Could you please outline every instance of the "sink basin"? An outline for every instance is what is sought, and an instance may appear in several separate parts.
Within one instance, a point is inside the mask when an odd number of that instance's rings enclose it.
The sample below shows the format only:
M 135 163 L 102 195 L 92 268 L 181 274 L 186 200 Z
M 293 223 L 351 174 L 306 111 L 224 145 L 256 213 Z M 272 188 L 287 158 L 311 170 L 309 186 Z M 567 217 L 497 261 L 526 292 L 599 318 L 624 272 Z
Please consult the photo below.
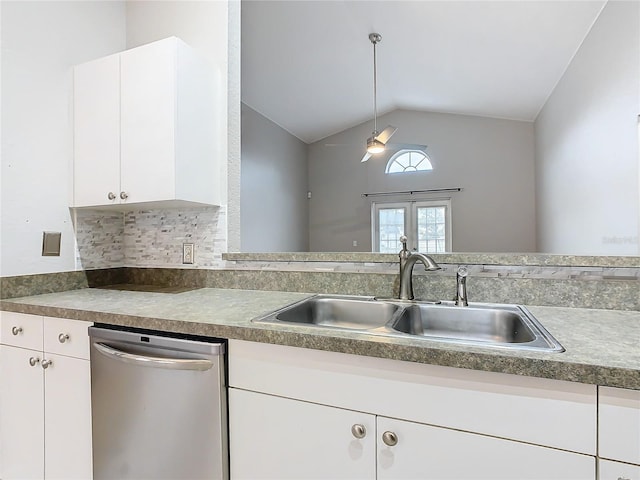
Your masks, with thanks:
M 390 327 L 395 331 L 414 336 L 435 338 L 462 343 L 481 343 L 499 345 L 516 344 L 515 347 L 534 348 L 542 348 L 558 351 L 564 350 L 559 344 L 534 318 L 525 308 L 514 305 L 502 305 L 478 304 L 467 307 L 457 307 L 452 304 L 445 303 L 440 305 L 415 304 L 407 307 Z
M 359 332 L 398 338 L 410 338 L 470 345 L 526 350 L 538 350 L 560 352 L 565 350 L 525 308 L 517 305 L 471 303 L 466 307 L 458 307 L 451 302 L 431 303 L 378 300 L 372 297 L 317 295 L 291 305 L 258 319 L 253 322 L 319 327 L 334 329 L 344 329 Z
M 366 330 L 385 326 L 401 310 L 400 306 L 392 303 L 375 301 L 372 297 L 349 297 L 319 295 L 292 305 L 274 313 L 259 321 L 265 322 L 299 324 L 358 330 Z

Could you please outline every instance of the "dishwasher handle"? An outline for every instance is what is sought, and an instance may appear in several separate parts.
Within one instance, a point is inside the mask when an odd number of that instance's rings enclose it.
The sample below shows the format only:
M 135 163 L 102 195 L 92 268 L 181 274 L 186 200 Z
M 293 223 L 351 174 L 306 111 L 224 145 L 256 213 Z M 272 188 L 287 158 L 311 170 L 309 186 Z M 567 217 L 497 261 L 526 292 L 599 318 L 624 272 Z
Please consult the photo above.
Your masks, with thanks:
M 188 370 L 205 371 L 210 369 L 215 365 L 211 360 L 203 359 L 181 359 L 156 357 L 130 353 L 119 350 L 102 343 L 94 342 L 93 346 L 98 352 L 107 357 L 112 358 L 127 363 L 156 368 L 180 370 Z

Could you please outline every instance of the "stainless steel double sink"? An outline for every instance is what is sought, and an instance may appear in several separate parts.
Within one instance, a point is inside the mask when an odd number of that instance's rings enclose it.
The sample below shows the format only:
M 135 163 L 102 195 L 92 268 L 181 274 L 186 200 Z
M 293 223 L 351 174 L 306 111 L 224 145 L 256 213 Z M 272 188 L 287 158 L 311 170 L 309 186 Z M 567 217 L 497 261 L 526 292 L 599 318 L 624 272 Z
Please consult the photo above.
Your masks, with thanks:
M 370 297 L 327 295 L 317 295 L 278 310 L 264 317 L 252 321 L 259 323 L 293 325 L 360 332 L 399 338 L 413 338 L 469 345 L 486 346 L 522 350 L 535 350 L 555 352 L 561 352 L 565 349 L 559 343 L 526 308 L 517 305 L 472 303 L 464 307 L 457 306 L 452 302 L 429 303 L 412 301 L 380 300 Z

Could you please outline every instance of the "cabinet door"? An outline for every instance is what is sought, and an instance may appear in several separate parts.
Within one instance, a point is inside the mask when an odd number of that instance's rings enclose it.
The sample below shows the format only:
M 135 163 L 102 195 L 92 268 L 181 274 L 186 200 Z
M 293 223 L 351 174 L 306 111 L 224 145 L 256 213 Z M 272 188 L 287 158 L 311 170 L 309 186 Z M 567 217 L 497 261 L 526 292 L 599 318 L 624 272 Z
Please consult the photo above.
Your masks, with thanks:
M 606 387 L 599 387 L 599 456 L 605 458 L 636 464 L 640 464 L 640 391 Z
M 120 78 L 119 55 L 116 54 L 74 67 L 74 180 L 73 205 L 77 207 L 114 204 L 119 202 L 120 182 Z
M 175 144 L 176 102 L 176 39 L 170 38 L 122 52 L 121 60 L 121 188 L 128 196 L 126 202 L 159 201 L 175 198 Z
M 437 427 L 378 417 L 377 429 L 378 439 L 378 480 L 425 479 L 496 479 L 514 480 L 577 479 L 581 480 L 594 479 L 596 474 L 595 457 L 578 454 L 506 440 Z M 383 439 L 384 432 L 392 432 L 397 438 L 397 443 L 394 447 L 386 445 Z
M 64 480 L 86 480 L 92 478 L 92 448 L 90 366 L 89 361 L 47 353 L 44 358 L 51 362 L 45 371 L 45 476 L 47 480 L 57 479 Z
M 0 439 L 2 455 L 2 480 L 25 479 L 44 479 L 44 384 L 41 364 L 42 352 L 3 345 L 0 349 L 0 378 L 2 378 L 2 387 L 0 391 Z M 29 364 L 32 358 L 34 365 Z
M 231 478 L 235 480 L 244 479 L 348 479 L 375 479 L 375 417 L 371 415 L 231 388 L 229 392 L 229 417 Z M 355 438 L 351 430 L 353 425 L 362 425 L 366 433 L 362 439 Z
M 599 471 L 598 480 L 640 480 L 640 466 L 617 462 L 610 461 L 599 459 L 598 463 L 599 465 Z

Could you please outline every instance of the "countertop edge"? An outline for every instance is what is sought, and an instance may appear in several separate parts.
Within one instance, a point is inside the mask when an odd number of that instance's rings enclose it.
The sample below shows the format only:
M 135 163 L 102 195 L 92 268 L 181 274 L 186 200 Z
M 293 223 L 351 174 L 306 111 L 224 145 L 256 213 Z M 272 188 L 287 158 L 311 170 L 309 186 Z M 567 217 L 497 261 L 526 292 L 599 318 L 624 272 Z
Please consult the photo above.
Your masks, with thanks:
M 604 386 L 640 390 L 640 370 L 628 368 L 606 366 L 506 355 L 496 352 L 480 352 L 476 350 L 462 350 L 442 349 L 432 344 L 417 347 L 412 345 L 400 345 L 381 340 L 377 337 L 359 338 L 347 338 L 323 333 L 322 335 L 271 329 L 250 325 L 243 326 L 196 322 L 67 308 L 28 304 L 2 300 L 0 304 L 0 310 L 13 312 L 132 327 L 149 328 L 149 323 L 153 323 L 153 329 L 158 330 L 304 348 L 441 366 L 551 379 Z

